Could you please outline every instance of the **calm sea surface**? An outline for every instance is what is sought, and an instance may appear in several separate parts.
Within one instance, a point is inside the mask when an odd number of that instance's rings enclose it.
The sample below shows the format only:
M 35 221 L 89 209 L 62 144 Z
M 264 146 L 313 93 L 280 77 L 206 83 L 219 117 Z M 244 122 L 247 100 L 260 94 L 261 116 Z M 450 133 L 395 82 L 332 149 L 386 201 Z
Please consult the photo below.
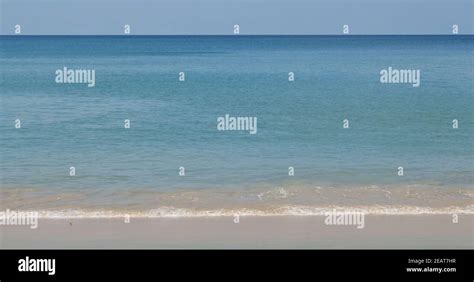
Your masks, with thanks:
M 147 212 L 153 210 L 159 215 L 206 211 L 262 213 L 313 213 L 329 207 L 362 207 L 379 212 L 416 211 L 435 212 L 453 208 L 473 213 L 474 181 L 474 98 L 473 94 L 474 36 L 285 36 L 119 37 L 1 37 L 0 41 L 0 160 L 1 208 L 72 212 L 125 211 Z M 379 72 L 390 67 L 400 69 L 420 69 L 421 75 L 420 88 L 408 84 L 381 84 Z M 217 131 L 217 118 L 225 115 L 257 117 L 258 134 L 252 135 L 245 131 Z M 55 83 L 55 71 L 64 67 L 75 69 L 95 69 L 96 85 Z M 295 72 L 295 82 L 288 82 L 288 72 Z M 125 129 L 123 125 L 125 119 L 131 120 L 131 129 Z M 178 72 L 185 72 L 185 83 L 178 80 Z M 459 129 L 452 129 L 453 118 L 459 120 Z M 75 167 L 77 176 L 68 176 L 71 165 Z M 349 129 L 342 129 L 343 119 L 349 119 Z M 290 166 L 295 168 L 295 176 L 287 176 Z M 16 118 L 21 120 L 21 130 L 14 127 Z M 400 165 L 405 169 L 403 177 L 397 174 Z M 179 176 L 179 167 L 185 167 L 185 176 Z

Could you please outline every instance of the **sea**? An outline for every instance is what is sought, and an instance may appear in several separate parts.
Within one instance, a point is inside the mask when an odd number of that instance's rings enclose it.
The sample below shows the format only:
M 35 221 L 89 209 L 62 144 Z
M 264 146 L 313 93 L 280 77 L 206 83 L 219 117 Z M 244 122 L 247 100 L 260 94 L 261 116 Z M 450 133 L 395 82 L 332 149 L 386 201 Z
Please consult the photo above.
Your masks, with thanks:
M 121 217 L 126 215 L 149 217 L 320 215 L 332 210 L 355 210 L 373 214 L 431 214 L 474 213 L 474 98 L 473 93 L 474 35 L 390 36 L 0 36 L 0 210 L 35 210 L 45 217 Z M 65 68 L 95 70 L 95 84 L 92 88 L 83 83 L 56 83 L 56 72 Z M 381 71 L 390 68 L 404 70 L 420 70 L 420 85 L 416 87 L 410 83 L 381 83 Z M 227 116 L 256 118 L 258 131 L 254 135 L 245 130 L 218 130 L 218 118 Z M 124 126 L 125 120 L 129 120 L 130 128 Z

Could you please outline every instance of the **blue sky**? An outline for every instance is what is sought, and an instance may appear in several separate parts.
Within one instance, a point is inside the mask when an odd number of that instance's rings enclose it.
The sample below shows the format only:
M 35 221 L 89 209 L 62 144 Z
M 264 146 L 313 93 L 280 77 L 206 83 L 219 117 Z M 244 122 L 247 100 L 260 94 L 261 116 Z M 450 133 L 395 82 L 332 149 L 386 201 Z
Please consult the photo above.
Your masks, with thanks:
M 15 24 L 21 25 L 23 35 L 64 34 L 76 35 L 123 34 L 123 26 L 127 24 L 131 25 L 131 34 L 140 35 L 173 35 L 190 34 L 229 35 L 233 33 L 234 24 L 240 24 L 240 35 L 269 34 L 341 34 L 343 24 L 349 24 L 351 34 L 450 34 L 454 23 L 458 25 L 460 34 L 474 34 L 473 6 L 474 0 L 284 0 L 125 0 L 0 0 L 0 35 L 13 34 Z

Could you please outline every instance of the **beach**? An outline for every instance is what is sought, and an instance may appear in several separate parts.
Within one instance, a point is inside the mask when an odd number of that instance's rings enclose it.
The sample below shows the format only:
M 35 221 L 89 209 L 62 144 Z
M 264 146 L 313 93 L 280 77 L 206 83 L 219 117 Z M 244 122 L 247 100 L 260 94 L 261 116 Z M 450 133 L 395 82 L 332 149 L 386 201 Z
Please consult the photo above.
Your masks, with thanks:
M 38 228 L 32 229 L 27 226 L 0 226 L 0 247 L 7 249 L 87 249 L 91 248 L 108 249 L 264 249 L 400 249 L 473 249 L 473 215 L 460 215 L 458 223 L 453 223 L 451 215 L 367 215 L 365 228 L 359 229 L 354 226 L 329 226 L 324 224 L 324 216 L 277 216 L 261 217 L 257 216 L 241 217 L 236 224 L 233 217 L 161 218 L 131 218 L 128 224 L 121 218 L 109 219 L 100 218 L 90 219 L 39 219 Z
M 28 211 L 39 215 L 38 228 L 0 224 L 2 248 L 472 248 L 472 218 L 474 214 L 474 132 L 472 82 L 473 35 L 445 36 L 420 36 L 7 36 L 1 36 L 0 70 L 2 74 L 0 125 L 0 213 Z M 325 225 L 325 213 L 336 210 L 355 214 L 341 225 Z M 360 213 L 367 215 L 360 229 L 351 223 Z M 459 223 L 452 223 L 454 214 L 459 215 Z M 239 215 L 239 223 L 234 223 L 234 215 Z M 123 222 L 129 215 L 130 223 Z

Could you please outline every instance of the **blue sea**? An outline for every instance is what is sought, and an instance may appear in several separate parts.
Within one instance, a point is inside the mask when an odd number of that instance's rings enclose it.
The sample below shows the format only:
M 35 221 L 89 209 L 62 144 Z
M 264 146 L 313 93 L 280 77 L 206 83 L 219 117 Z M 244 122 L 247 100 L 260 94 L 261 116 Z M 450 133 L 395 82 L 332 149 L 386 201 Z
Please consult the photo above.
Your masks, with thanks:
M 358 208 L 373 213 L 474 213 L 474 98 L 473 94 L 474 36 L 65 36 L 0 36 L 0 185 L 0 209 L 40 210 L 46 216 L 112 216 L 133 213 L 144 216 L 245 215 L 311 215 L 335 208 Z M 420 69 L 421 85 L 380 83 L 380 71 L 389 67 L 400 69 Z M 94 69 L 96 74 L 95 87 L 84 84 L 57 84 L 55 72 L 65 67 L 72 69 Z M 217 118 L 227 115 L 258 118 L 258 132 L 217 130 Z M 185 72 L 185 81 L 179 81 L 179 72 Z M 294 72 L 294 81 L 288 81 L 288 72 Z M 124 128 L 124 119 L 130 119 L 130 128 Z M 349 128 L 343 128 L 343 119 L 349 120 Z M 179 167 L 185 167 L 185 176 L 179 174 Z M 21 120 L 21 128 L 15 128 L 16 119 Z M 458 129 L 453 128 L 453 119 L 458 120 Z M 289 176 L 289 167 L 294 167 L 294 176 Z M 76 175 L 70 176 L 70 167 L 74 167 Z M 399 176 L 399 167 L 403 167 L 403 175 Z

